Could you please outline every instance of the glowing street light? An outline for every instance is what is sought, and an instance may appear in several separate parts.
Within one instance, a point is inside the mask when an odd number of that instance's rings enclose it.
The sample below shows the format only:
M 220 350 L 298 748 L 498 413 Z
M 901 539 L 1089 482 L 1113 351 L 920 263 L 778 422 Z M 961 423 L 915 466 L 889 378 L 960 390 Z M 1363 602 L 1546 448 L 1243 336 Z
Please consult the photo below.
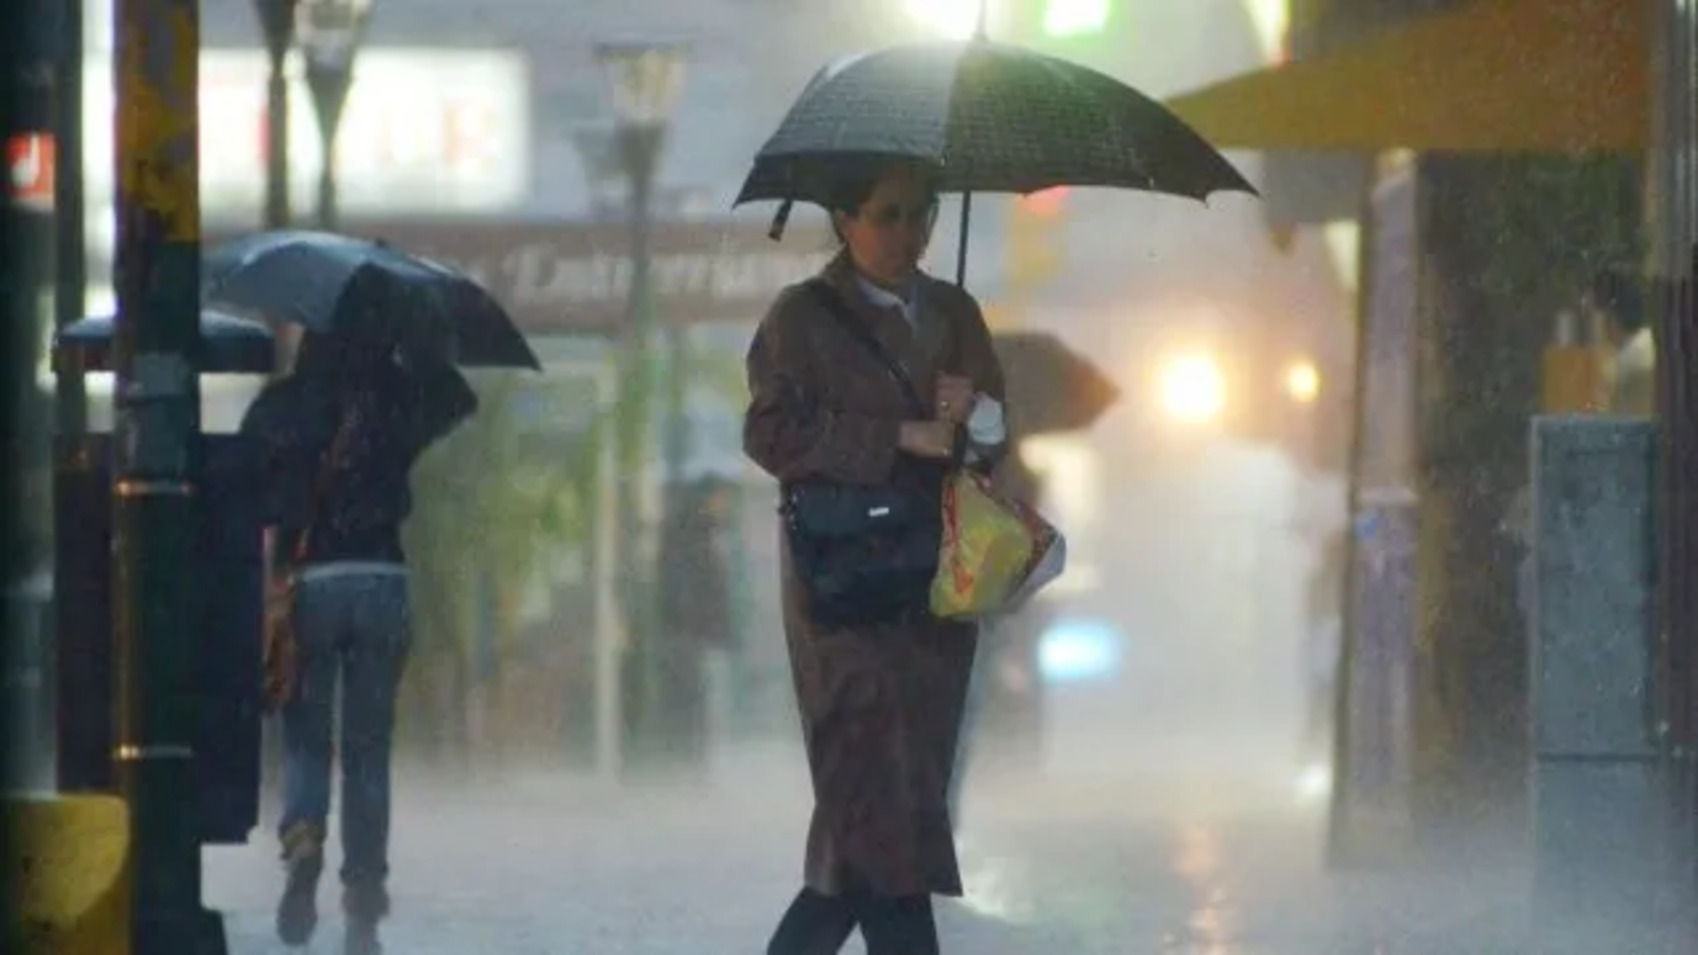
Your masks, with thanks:
M 1112 15 L 1112 0 L 1049 0 L 1044 9 L 1042 21 L 1044 34 L 1054 39 L 1100 33 L 1105 29 Z
M 1311 362 L 1301 361 L 1288 368 L 1285 383 L 1287 392 L 1296 401 L 1307 404 L 1316 401 L 1320 388 L 1320 378 L 1318 370 Z
M 1205 355 L 1187 355 L 1170 360 L 1160 373 L 1160 398 L 1164 409 L 1171 417 L 1184 422 L 1203 423 L 1215 420 L 1225 410 L 1226 396 L 1225 378 L 1217 362 Z
M 907 13 L 914 20 L 928 30 L 945 38 L 962 40 L 970 38 L 974 33 L 980 21 L 982 4 L 989 0 L 906 0 Z

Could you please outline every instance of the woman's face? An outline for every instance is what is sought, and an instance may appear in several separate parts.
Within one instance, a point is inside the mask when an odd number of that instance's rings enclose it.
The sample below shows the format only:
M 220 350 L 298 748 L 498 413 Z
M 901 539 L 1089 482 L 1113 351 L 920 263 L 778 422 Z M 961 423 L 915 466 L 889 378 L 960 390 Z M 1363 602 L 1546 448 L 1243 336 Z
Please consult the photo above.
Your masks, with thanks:
M 899 169 L 888 173 L 880 179 L 866 201 L 853 214 L 835 213 L 834 218 L 856 267 L 866 276 L 879 284 L 894 287 L 910 280 L 926 250 L 937 209 L 936 195 L 915 170 Z

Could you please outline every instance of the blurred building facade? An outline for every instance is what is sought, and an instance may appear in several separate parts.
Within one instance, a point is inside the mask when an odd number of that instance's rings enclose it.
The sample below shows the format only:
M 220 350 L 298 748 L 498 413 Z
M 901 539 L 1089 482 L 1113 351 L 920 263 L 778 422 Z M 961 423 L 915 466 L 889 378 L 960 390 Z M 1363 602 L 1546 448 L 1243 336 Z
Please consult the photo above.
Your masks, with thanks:
M 814 71 L 833 56 L 939 32 L 914 14 L 910 0 L 690 0 L 686 2 L 378 0 L 356 69 L 376 98 L 362 108 L 357 85 L 341 138 L 440 159 L 404 136 L 409 127 L 430 128 L 442 90 L 488 86 L 487 108 L 501 119 L 499 134 L 480 144 L 496 155 L 489 182 L 389 175 L 391 168 L 357 155 L 344 170 L 345 225 L 480 235 L 493 224 L 555 232 L 624 214 L 614 179 L 585 144 L 610 126 L 608 95 L 594 49 L 599 40 L 678 39 L 691 44 L 690 62 L 659 175 L 664 219 L 722 218 L 755 150 Z M 981 298 L 1028 324 L 1053 328 L 1082 350 L 1104 355 L 1111 372 L 1129 383 L 1128 407 L 1150 407 L 1145 360 L 1154 340 L 1141 326 L 1183 326 L 1225 340 L 1237 329 L 1266 331 L 1265 338 L 1241 336 L 1246 354 L 1278 354 L 1257 372 L 1263 385 L 1278 392 L 1288 352 L 1313 353 L 1327 397 L 1345 395 L 1344 328 L 1333 301 L 1337 283 L 1314 248 L 1298 251 L 1296 269 L 1269 248 L 1253 202 L 1211 209 L 1175 200 L 1117 194 L 1067 202 L 1036 239 L 1053 266 L 1020 275 L 1003 256 L 1012 244 L 1010 204 L 1000 199 L 976 203 L 968 281 Z M 1045 0 L 992 0 L 992 34 L 1092 64 L 1157 96 L 1259 65 L 1266 58 L 1251 5 L 1239 0 L 1173 0 L 1163 3 L 1114 3 L 1111 27 L 1093 35 L 1053 38 L 1035 30 Z M 208 229 L 236 231 L 259 224 L 263 145 L 254 147 L 264 90 L 259 22 L 251 3 L 205 4 L 203 19 L 203 168 L 230 173 L 207 185 Z M 751 507 L 745 515 L 750 577 L 747 620 L 774 620 L 772 527 L 763 487 L 751 479 Z M 102 62 L 112 49 L 109 2 L 87 3 L 91 181 L 111 178 L 95 140 L 105 133 Z M 105 309 L 112 221 L 109 205 L 90 194 L 90 309 Z M 293 138 L 296 210 L 305 216 L 316 171 L 309 101 L 300 94 L 291 105 L 306 133 Z M 700 339 L 735 368 L 759 295 L 737 301 L 748 313 L 703 330 Z M 694 422 L 713 436 L 702 469 L 746 471 L 723 413 Z M 551 364 L 581 368 L 601 359 L 598 335 L 562 334 L 544 348 Z M 1093 441 L 1088 435 L 1080 445 L 1117 448 L 1101 467 L 1127 470 L 1156 455 L 1134 441 Z M 946 213 L 936 241 L 940 273 L 953 261 L 954 218 Z M 532 304 L 576 315 L 579 299 Z M 735 215 L 758 228 L 769 208 Z M 781 641 L 755 638 L 750 645 L 781 653 Z M 531 269 L 527 289 L 542 288 L 542 273 Z M 617 295 L 604 294 L 593 303 L 606 312 Z M 1255 177 L 1257 157 L 1236 156 Z M 573 282 L 594 270 L 572 263 Z M 510 120 L 522 112 L 523 130 L 515 135 Z M 780 279 L 755 269 L 768 286 Z
M 1360 267 L 1358 408 L 1353 582 L 1345 614 L 1359 651 L 1401 654 L 1409 668 L 1410 717 L 1367 745 L 1409 749 L 1401 795 L 1406 820 L 1431 833 L 1449 823 L 1523 813 L 1528 701 L 1528 628 L 1513 600 L 1517 545 L 1503 533 L 1503 517 L 1527 482 L 1529 417 L 1580 391 L 1550 377 L 1594 371 L 1551 356 L 1567 348 L 1564 315 L 1584 309 L 1600 272 L 1614 268 L 1644 277 L 1660 350 L 1691 322 L 1688 286 L 1693 251 L 1693 26 L 1689 5 L 1675 0 L 1583 0 L 1559 6 L 1503 0 L 1291 0 L 1289 51 L 1301 70 L 1275 70 L 1192 100 L 1223 130 L 1249 130 L 1253 104 L 1267 122 L 1234 142 L 1277 148 L 1268 163 L 1269 223 L 1279 230 L 1332 230 L 1349 239 Z M 1694 602 L 1681 597 L 1665 608 L 1667 706 L 1678 748 L 1690 741 Z M 1685 348 L 1662 373 L 1662 413 L 1693 421 Z M 1669 524 L 1664 558 L 1673 568 L 1693 565 L 1690 517 Z M 1407 571 L 1387 579 L 1385 529 L 1406 520 Z M 1398 629 L 1387 631 L 1371 610 L 1387 588 L 1401 593 Z M 1405 463 L 1377 476 L 1364 473 L 1376 448 Z M 1669 453 L 1688 461 L 1684 424 L 1670 423 Z M 1363 101 L 1368 90 L 1397 89 L 1413 98 L 1396 103 Z M 1269 101 L 1307 104 L 1308 115 L 1267 115 Z M 1400 447 L 1383 446 L 1388 422 L 1400 425 Z M 1671 476 L 1668 500 L 1683 500 L 1684 479 Z M 1473 89 L 1452 80 L 1460 68 L 1481 79 Z M 1313 131 L 1314 145 L 1270 127 Z M 1489 110 L 1509 122 L 1466 125 Z M 1496 77 L 1480 77 L 1478 66 L 1499 63 Z M 1397 646 L 1365 646 L 1368 636 Z

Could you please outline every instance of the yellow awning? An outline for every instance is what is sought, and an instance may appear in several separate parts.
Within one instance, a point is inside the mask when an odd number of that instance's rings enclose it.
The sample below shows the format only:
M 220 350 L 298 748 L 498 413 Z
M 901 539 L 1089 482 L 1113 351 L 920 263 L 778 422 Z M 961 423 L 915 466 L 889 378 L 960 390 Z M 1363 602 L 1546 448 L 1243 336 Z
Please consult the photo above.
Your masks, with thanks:
M 1167 105 L 1219 148 L 1374 151 L 1399 148 L 1441 151 L 1555 152 L 1644 150 L 1650 140 L 1651 12 L 1645 0 L 1475 0 L 1458 9 L 1421 18 L 1330 54 L 1251 73 L 1169 100 Z

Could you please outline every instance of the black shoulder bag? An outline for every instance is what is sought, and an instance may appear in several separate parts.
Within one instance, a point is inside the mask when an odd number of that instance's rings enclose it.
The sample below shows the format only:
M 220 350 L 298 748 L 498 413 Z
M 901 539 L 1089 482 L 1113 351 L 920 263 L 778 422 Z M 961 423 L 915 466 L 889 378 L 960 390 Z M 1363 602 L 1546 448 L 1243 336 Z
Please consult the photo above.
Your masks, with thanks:
M 806 591 L 808 616 L 816 625 L 837 628 L 896 623 L 928 615 L 930 590 L 938 567 L 942 533 L 941 499 L 944 467 L 906 458 L 900 460 L 889 483 L 864 487 L 820 480 L 788 481 L 783 487 L 781 510 L 796 575 Z M 817 278 L 807 286 L 842 330 L 881 361 L 921 421 L 932 416 L 904 368 L 881 347 L 868 328 L 851 315 L 836 290 Z

